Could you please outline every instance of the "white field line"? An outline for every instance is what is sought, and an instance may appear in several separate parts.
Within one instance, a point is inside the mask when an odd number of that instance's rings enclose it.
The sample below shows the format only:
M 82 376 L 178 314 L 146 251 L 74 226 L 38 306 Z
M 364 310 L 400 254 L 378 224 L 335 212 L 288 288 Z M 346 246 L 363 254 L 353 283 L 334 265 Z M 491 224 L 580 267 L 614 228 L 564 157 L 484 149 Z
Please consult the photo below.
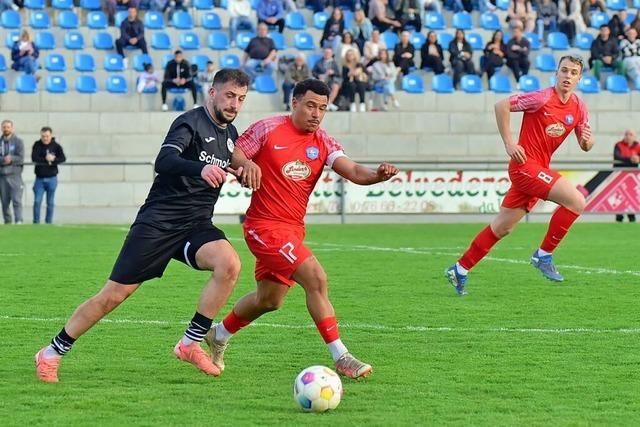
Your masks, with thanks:
M 640 334 L 640 328 L 621 328 L 617 329 L 599 328 L 525 328 L 505 327 L 483 328 L 445 327 L 413 326 L 393 326 L 378 324 L 354 323 L 340 323 L 340 329 L 379 331 L 398 333 L 405 332 L 425 333 L 434 332 L 469 333 L 511 333 L 534 334 Z M 189 321 L 172 321 L 137 319 L 102 319 L 100 323 L 115 324 L 164 326 L 186 326 Z M 66 318 L 47 318 L 0 315 L 0 321 L 17 322 L 60 323 L 66 322 Z M 254 327 L 295 330 L 306 329 L 315 329 L 315 325 L 294 325 L 257 322 L 250 325 Z

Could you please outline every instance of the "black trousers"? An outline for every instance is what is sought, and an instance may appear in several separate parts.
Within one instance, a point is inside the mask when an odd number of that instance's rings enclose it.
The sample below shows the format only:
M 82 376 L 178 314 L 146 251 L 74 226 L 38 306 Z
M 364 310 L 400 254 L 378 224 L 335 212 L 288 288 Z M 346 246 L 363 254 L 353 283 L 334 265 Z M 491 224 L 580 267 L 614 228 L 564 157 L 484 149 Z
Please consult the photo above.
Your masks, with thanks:
M 182 85 L 177 85 L 172 81 L 162 81 L 161 93 L 162 99 L 163 104 L 166 103 L 167 90 L 173 88 L 181 88 L 190 89 L 193 98 L 193 102 L 197 104 L 197 89 L 195 83 L 191 80 Z

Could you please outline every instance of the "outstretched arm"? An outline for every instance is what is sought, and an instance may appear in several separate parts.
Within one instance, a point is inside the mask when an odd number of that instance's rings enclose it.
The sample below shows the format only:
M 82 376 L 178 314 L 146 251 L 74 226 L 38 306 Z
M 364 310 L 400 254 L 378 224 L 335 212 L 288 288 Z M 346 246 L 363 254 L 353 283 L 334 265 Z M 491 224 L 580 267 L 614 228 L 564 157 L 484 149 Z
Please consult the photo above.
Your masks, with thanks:
M 334 161 L 332 167 L 334 171 L 344 178 L 354 183 L 361 185 L 369 185 L 388 180 L 399 172 L 398 168 L 388 163 L 381 163 L 375 171 L 360 164 L 345 156 L 341 156 Z

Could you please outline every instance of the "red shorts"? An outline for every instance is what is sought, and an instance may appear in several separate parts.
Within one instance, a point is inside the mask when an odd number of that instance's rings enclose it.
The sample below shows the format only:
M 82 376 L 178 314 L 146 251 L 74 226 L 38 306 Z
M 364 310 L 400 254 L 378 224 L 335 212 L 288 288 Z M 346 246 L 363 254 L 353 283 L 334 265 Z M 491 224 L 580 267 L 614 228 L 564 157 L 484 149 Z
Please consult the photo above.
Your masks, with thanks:
M 292 277 L 297 268 L 307 259 L 313 255 L 310 249 L 305 246 L 303 242 L 305 235 L 304 227 L 300 226 L 286 225 L 270 222 L 244 222 L 244 237 L 248 247 L 256 258 L 255 277 L 256 281 L 267 279 L 272 280 L 292 287 L 295 283 Z
M 525 164 L 519 165 L 509 166 L 509 175 L 511 182 L 511 186 L 503 200 L 502 206 L 506 208 L 522 208 L 529 212 L 531 211 L 539 199 L 547 199 L 550 191 L 553 186 L 561 176 L 558 172 L 533 162 L 526 162 Z

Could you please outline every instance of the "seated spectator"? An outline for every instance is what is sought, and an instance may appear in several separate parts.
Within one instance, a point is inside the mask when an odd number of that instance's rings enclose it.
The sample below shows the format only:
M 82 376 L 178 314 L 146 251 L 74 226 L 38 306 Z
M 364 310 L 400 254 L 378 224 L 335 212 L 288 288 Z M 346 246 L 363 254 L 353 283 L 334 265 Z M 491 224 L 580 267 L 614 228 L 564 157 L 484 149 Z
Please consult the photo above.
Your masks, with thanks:
M 190 64 L 185 60 L 181 50 L 176 50 L 174 54 L 174 59 L 170 60 L 165 67 L 164 76 L 161 88 L 162 106 L 162 111 L 168 111 L 168 106 L 166 103 L 167 90 L 173 88 L 182 88 L 191 90 L 194 105 L 194 109 L 198 107 L 197 100 L 197 89 L 190 70 Z
M 500 30 L 496 30 L 493 35 L 491 40 L 486 45 L 484 49 L 484 60 L 480 62 L 483 64 L 482 72 L 487 74 L 488 81 L 493 76 L 496 70 L 504 65 L 507 48 L 503 40 L 503 32 Z
M 398 71 L 389 55 L 388 50 L 384 49 L 379 52 L 379 58 L 370 68 L 375 91 L 381 91 L 383 95 L 383 102 L 382 109 L 387 112 L 388 108 L 388 101 L 391 100 L 395 108 L 401 107 L 398 101 L 395 97 L 395 83 L 398 75 Z
M 22 71 L 28 74 L 35 74 L 38 68 L 37 59 L 39 55 L 39 51 L 37 47 L 33 42 L 30 34 L 27 30 L 23 30 L 18 40 L 13 45 L 11 52 L 11 57 L 13 61 L 12 69 L 16 71 Z
M 622 61 L 618 60 L 619 51 L 618 42 L 610 36 L 610 30 L 608 26 L 604 24 L 600 27 L 600 33 L 593 42 L 591 48 L 591 56 L 589 60 L 589 65 L 593 72 L 594 76 L 598 79 L 600 79 L 600 71 L 603 66 L 614 68 L 617 74 L 623 74 L 622 65 Z
M 637 140 L 635 132 L 631 129 L 627 129 L 624 134 L 624 138 L 615 144 L 614 153 L 614 168 L 627 167 L 625 168 L 633 167 L 637 167 L 640 162 L 640 144 Z M 635 222 L 636 219 L 634 214 L 628 214 L 629 222 Z M 620 214 L 616 216 L 616 222 L 622 222 L 624 217 L 624 216 Z
M 401 30 L 411 29 L 420 31 L 422 22 L 418 0 L 395 0 L 395 14 L 396 18 L 401 24 Z
M 442 3 L 438 0 L 418 0 L 419 11 L 422 17 L 426 12 L 442 13 Z
M 12 0 L 0 0 L 0 13 L 6 10 L 12 10 L 17 11 L 21 8 Z
M 311 78 L 311 74 L 306 62 L 306 56 L 302 53 L 298 53 L 294 60 L 294 62 L 290 64 L 286 71 L 282 85 L 284 97 L 283 101 L 285 110 L 290 111 L 291 94 L 296 84 L 301 81 Z
M 620 42 L 620 50 L 622 54 L 623 67 L 625 70 L 628 77 L 635 82 L 640 76 L 640 40 L 636 31 L 633 27 L 627 30 L 627 37 Z
M 474 9 L 476 9 L 482 14 L 486 12 L 494 12 L 498 9 L 497 8 L 494 3 L 493 4 L 491 0 L 475 0 L 476 5 L 474 5 Z
M 172 19 L 173 14 L 177 11 L 181 11 L 188 12 L 187 5 L 188 7 L 188 0 L 170 0 L 169 3 L 169 7 L 167 8 L 167 12 L 168 20 L 171 21 Z
M 243 59 L 243 70 L 248 73 L 253 81 L 258 74 L 272 74 L 275 68 L 275 64 L 277 53 L 274 41 L 268 37 L 268 26 L 263 22 L 258 25 L 258 32 L 257 36 L 251 39 L 244 52 Z
M 410 33 L 407 31 L 403 31 L 400 37 L 400 41 L 395 45 L 394 52 L 393 61 L 396 66 L 400 68 L 401 73 L 405 75 L 416 69 L 416 67 L 414 59 L 415 49 L 413 45 L 410 41 Z
M 144 55 L 148 53 L 147 46 L 144 36 L 144 26 L 141 20 L 137 18 L 137 9 L 133 8 L 128 8 L 128 18 L 122 21 L 120 27 L 121 35 L 115 42 L 117 52 L 124 58 L 124 54 L 123 50 L 125 47 L 132 46 L 141 49 Z
M 364 45 L 367 40 L 371 39 L 373 28 L 371 21 L 366 17 L 363 9 L 357 9 L 354 14 L 354 17 L 351 23 L 350 30 L 351 33 L 355 42 L 358 46 L 361 55 L 365 54 L 364 53 Z
M 403 24 L 395 18 L 395 13 L 389 4 L 389 0 L 370 0 L 369 5 L 369 11 L 368 15 L 371 21 L 373 26 L 381 32 L 383 32 L 389 29 L 398 32 L 401 28 Z
M 607 24 L 610 29 L 611 33 L 611 37 L 620 41 L 625 38 L 626 30 L 631 27 L 625 23 L 626 17 L 626 11 L 621 11 L 613 15 L 613 16 Z
M 340 45 L 338 50 L 339 54 L 339 61 L 341 64 L 344 60 L 346 53 L 353 49 L 358 61 L 361 61 L 361 56 L 360 51 L 357 44 L 353 41 L 353 37 L 351 33 L 347 31 L 345 31 L 342 36 Z
M 343 63 L 342 72 L 342 84 L 341 93 L 349 100 L 351 113 L 357 111 L 355 100 L 355 95 L 358 94 L 360 102 L 360 112 L 366 112 L 365 96 L 369 77 L 363 65 L 358 60 L 357 51 L 352 49 L 347 52 Z
M 436 33 L 433 31 L 429 31 L 425 42 L 421 48 L 421 69 L 428 68 L 433 70 L 434 74 L 442 74 L 445 69 L 443 62 L 444 61 L 443 50 L 441 46 L 438 42 Z
M 140 0 L 139 7 L 144 10 L 145 8 L 152 11 L 156 11 L 164 13 L 168 9 L 170 5 L 169 0 Z
M 320 48 L 330 48 L 337 53 L 341 40 L 341 36 L 344 31 L 344 18 L 342 10 L 336 7 L 329 18 L 325 23 L 325 24 L 322 36 L 320 40 Z
M 444 6 L 449 9 L 456 13 L 463 11 L 467 11 L 467 12 L 471 13 L 473 9 L 473 4 L 472 0 L 444 0 Z
M 530 43 L 523 35 L 522 29 L 518 27 L 515 27 L 512 32 L 512 36 L 506 46 L 507 66 L 513 71 L 516 81 L 518 81 L 522 75 L 528 74 L 530 65 L 529 57 L 530 49 Z
M 379 29 L 374 29 L 372 32 L 371 40 L 366 41 L 364 47 L 364 53 L 363 64 L 368 67 L 378 60 L 380 51 L 388 48 L 381 38 Z
M 557 30 L 558 12 L 558 6 L 554 1 L 550 0 L 543 0 L 541 4 L 538 9 L 538 18 L 537 22 L 538 26 L 538 36 L 540 40 L 544 40 L 544 34 L 550 32 L 554 32 Z
M 285 25 L 285 12 L 282 0 L 260 0 L 257 5 L 257 9 L 256 9 L 258 20 L 258 24 L 263 23 L 269 26 L 273 27 L 277 26 L 280 33 L 282 33 Z
M 150 90 L 157 89 L 157 85 L 160 81 L 154 70 L 152 63 L 144 63 L 144 71 L 139 75 L 136 88 L 138 93 L 142 93 L 145 91 Z
M 584 21 L 586 25 L 591 25 L 591 16 L 596 12 L 604 12 L 606 11 L 604 2 L 601 0 L 583 0 L 581 8 L 581 12 L 583 17 L 583 21 Z
M 334 58 L 333 51 L 329 48 L 325 48 L 323 51 L 323 57 L 317 61 L 312 70 L 313 77 L 322 81 L 328 85 L 331 91 L 328 99 L 329 104 L 327 108 L 330 111 L 337 111 L 338 107 L 334 103 L 339 92 L 342 82 L 340 70 L 337 63 Z
M 463 75 L 471 74 L 475 74 L 474 65 L 472 59 L 472 49 L 469 43 L 466 41 L 464 31 L 457 28 L 454 38 L 450 43 L 448 49 L 450 56 L 450 60 L 453 71 L 453 79 L 454 87 L 457 87 Z
M 105 8 L 105 12 L 108 18 L 108 23 L 111 27 L 115 25 L 115 17 L 117 10 L 117 6 L 124 6 L 130 8 L 138 9 L 139 5 L 139 0 L 105 0 L 104 3 Z
M 236 36 L 240 30 L 245 31 L 255 32 L 255 27 L 251 19 L 252 6 L 249 0 L 229 0 L 228 3 L 227 11 L 229 15 L 229 35 L 232 45 L 235 45 Z
M 565 34 L 566 34 L 570 44 L 573 44 L 576 34 L 586 32 L 587 27 L 582 17 L 580 0 L 559 0 L 558 5 L 558 29 Z
M 217 71 L 215 68 L 213 61 L 207 61 L 206 69 L 201 71 L 197 74 L 198 88 L 202 96 L 203 100 L 203 104 L 206 103 L 207 95 L 210 87 L 212 86 L 213 80 Z
M 519 22 L 526 33 L 535 31 L 536 17 L 536 12 L 533 7 L 530 0 L 510 0 L 509 7 L 507 13 L 507 20 L 512 30 Z

